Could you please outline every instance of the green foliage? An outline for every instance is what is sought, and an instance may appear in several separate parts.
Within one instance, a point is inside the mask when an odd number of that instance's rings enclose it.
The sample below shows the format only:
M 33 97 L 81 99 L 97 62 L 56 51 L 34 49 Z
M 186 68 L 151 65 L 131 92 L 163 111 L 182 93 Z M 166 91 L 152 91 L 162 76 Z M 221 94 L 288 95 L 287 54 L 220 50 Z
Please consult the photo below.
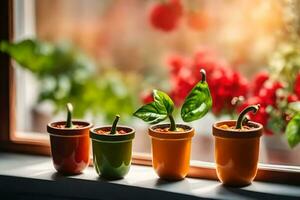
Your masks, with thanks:
M 154 101 L 139 108 L 133 115 L 141 119 L 146 122 L 147 122 L 151 124 L 155 124 L 165 120 L 167 118 L 168 118 L 170 114 L 171 116 L 174 109 L 174 104 L 171 98 L 165 93 L 161 91 L 155 90 L 153 90 L 153 93 Z
M 119 113 L 122 117 L 121 121 L 127 121 L 131 119 L 131 115 L 136 105 L 136 98 L 134 94 L 136 93 L 133 89 L 133 85 L 132 87 L 123 76 L 123 74 L 121 74 L 116 71 L 106 71 L 95 80 L 91 80 L 87 86 L 87 88 L 84 98 L 85 103 L 90 107 L 89 111 L 94 115 L 104 114 L 106 121 L 110 122 L 115 118 L 115 114 Z
M 300 141 L 300 113 L 297 113 L 288 124 L 285 133 L 285 135 L 288 141 L 290 147 L 292 148 L 296 146 Z
M 288 91 L 292 92 L 296 77 L 300 69 L 300 40 L 298 39 L 296 40 L 288 41 L 288 42 L 280 44 L 278 48 L 273 54 L 270 59 L 269 66 L 270 64 L 270 74 L 272 74 L 272 78 L 275 80 L 279 80 L 287 83 Z
M 277 98 L 276 106 L 269 105 L 267 108 L 267 112 L 270 116 L 268 120 L 267 128 L 273 132 L 280 134 L 284 131 L 290 147 L 295 147 L 299 142 L 299 133 L 294 132 L 297 128 L 296 122 L 300 111 L 300 102 L 288 102 L 287 96 L 291 94 L 295 93 L 296 82 L 296 78 L 299 73 L 300 69 L 300 41 L 298 36 L 294 35 L 289 35 L 283 43 L 280 43 L 276 51 L 272 55 L 269 62 L 271 79 L 282 82 L 284 85 L 283 89 L 278 90 L 277 95 L 280 95 L 281 98 Z M 286 118 L 292 118 L 296 120 L 292 120 L 287 124 Z M 282 97 L 286 97 L 284 100 Z
M 190 122 L 201 118 L 206 115 L 209 110 L 211 109 L 212 105 L 212 100 L 210 92 L 208 85 L 206 81 L 200 81 L 191 91 L 188 96 L 187 96 L 181 109 L 181 115 L 182 119 L 186 122 Z
M 19 64 L 24 68 L 32 72 L 39 81 L 40 91 L 37 103 L 46 101 L 50 101 L 54 103 L 56 112 L 61 111 L 68 102 L 72 102 L 76 107 L 74 111 L 74 116 L 81 117 L 90 112 L 95 116 L 100 115 L 99 113 L 104 114 L 105 119 L 109 121 L 113 119 L 116 113 L 122 114 L 125 119 L 133 112 L 134 101 L 130 92 L 126 87 L 124 78 L 116 72 L 112 73 L 104 73 L 100 74 L 96 73 L 96 68 L 93 62 L 76 48 L 68 43 L 61 43 L 56 45 L 36 40 L 25 40 L 15 43 L 9 43 L 3 40 L 0 44 L 0 51 L 7 53 Z
M 267 126 L 267 127 L 270 131 L 271 129 L 273 133 L 279 134 L 283 133 L 286 127 L 286 122 L 287 121 L 283 120 L 282 113 L 288 111 L 287 108 L 288 105 L 286 101 L 285 103 L 285 106 L 283 107 L 278 106 L 277 109 L 272 106 L 267 106 L 266 110 L 269 115 L 272 116 L 272 117 L 268 119 Z
M 56 46 L 52 44 L 35 40 L 24 40 L 17 43 L 12 44 L 5 41 L 0 42 L 0 51 L 4 52 L 10 55 L 17 62 L 23 67 L 29 70 L 35 74 L 39 78 L 51 76 L 60 76 L 65 75 L 74 76 L 74 80 L 78 82 L 88 78 L 92 72 L 92 62 L 85 56 L 68 43 L 62 43 Z
M 300 134 L 295 131 L 296 129 L 300 130 L 300 123 L 295 123 L 299 117 L 300 109 L 300 101 L 292 102 L 288 102 L 287 99 L 281 99 L 276 102 L 276 107 L 270 106 L 272 105 L 267 106 L 266 111 L 271 117 L 268 119 L 267 128 L 276 134 L 281 134 L 285 131 L 285 136 L 288 142 L 290 147 L 292 148 L 299 144 L 298 137 L 300 137 Z M 291 119 L 288 124 L 286 119 L 290 119 L 288 118 L 293 118 Z M 292 124 L 294 125 L 289 125 Z

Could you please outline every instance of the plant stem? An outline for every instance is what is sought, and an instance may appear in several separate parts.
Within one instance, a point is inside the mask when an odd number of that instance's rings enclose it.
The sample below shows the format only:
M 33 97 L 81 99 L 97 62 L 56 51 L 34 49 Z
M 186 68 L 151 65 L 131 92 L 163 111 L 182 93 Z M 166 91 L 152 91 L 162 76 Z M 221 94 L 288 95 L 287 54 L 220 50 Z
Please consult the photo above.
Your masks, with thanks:
M 120 118 L 120 115 L 116 115 L 115 119 L 112 126 L 110 134 L 116 134 L 117 126 L 117 124 Z
M 236 125 L 236 129 L 242 129 L 242 124 L 244 120 L 245 116 L 248 112 L 253 112 L 254 114 L 259 110 L 260 106 L 259 104 L 255 105 L 251 105 L 247 107 L 242 111 L 241 112 L 239 115 Z
M 170 125 L 169 131 L 176 131 L 176 124 L 174 119 L 172 115 L 169 115 Z
M 66 128 L 71 128 L 73 127 L 72 118 L 73 107 L 71 103 L 67 103 L 66 108 L 67 106 L 67 115 Z
M 246 124 L 251 120 L 246 116 L 245 116 L 242 122 L 242 125 Z
M 200 72 L 202 76 L 202 80 L 201 81 L 202 83 L 206 81 L 206 71 L 203 69 L 201 69 Z

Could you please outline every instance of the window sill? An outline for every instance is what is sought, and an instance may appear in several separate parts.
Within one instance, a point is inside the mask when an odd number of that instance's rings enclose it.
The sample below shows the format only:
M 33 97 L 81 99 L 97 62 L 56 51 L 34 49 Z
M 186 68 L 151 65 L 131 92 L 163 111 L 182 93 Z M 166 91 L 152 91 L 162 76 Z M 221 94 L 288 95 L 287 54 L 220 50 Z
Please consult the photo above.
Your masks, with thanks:
M 188 178 L 177 182 L 168 182 L 158 179 L 158 178 L 151 167 L 133 165 L 128 175 L 123 180 L 110 181 L 104 180 L 98 177 L 94 169 L 90 166 L 82 175 L 64 177 L 54 171 L 50 157 L 8 153 L 0 153 L 0 185 L 6 187 L 0 187 L 1 197 L 4 196 L 8 199 L 16 198 L 27 199 L 69 199 L 73 198 L 82 199 L 137 199 L 135 198 L 152 199 L 156 198 L 165 199 L 195 199 L 199 198 L 222 199 L 260 198 L 267 199 L 300 199 L 300 187 L 282 184 L 255 182 L 251 185 L 243 188 L 230 188 L 222 186 L 218 181 Z

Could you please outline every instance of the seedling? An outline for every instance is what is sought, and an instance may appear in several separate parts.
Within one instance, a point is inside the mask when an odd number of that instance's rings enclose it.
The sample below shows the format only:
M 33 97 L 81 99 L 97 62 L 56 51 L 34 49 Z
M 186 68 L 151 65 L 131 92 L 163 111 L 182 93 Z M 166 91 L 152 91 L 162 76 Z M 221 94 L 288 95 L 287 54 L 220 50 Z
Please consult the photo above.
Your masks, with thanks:
M 67 106 L 67 117 L 66 126 L 64 127 L 69 128 L 73 128 L 74 126 L 72 122 L 72 119 L 73 107 L 71 103 L 67 103 L 66 108 Z
M 209 110 L 211 109 L 212 105 L 212 100 L 207 82 L 206 81 L 206 75 L 205 70 L 201 69 L 200 72 L 202 76 L 202 80 L 196 84 L 196 85 L 190 92 L 186 98 L 181 109 L 181 118 L 186 122 L 190 122 L 201 118 L 206 115 Z M 165 93 L 161 91 L 157 90 L 153 90 L 153 97 L 154 101 L 143 106 L 138 109 L 133 115 L 139 118 L 148 123 L 152 124 L 156 124 L 165 120 L 169 117 L 170 124 L 169 131 L 177 131 L 176 123 L 173 116 L 174 104 L 171 98 Z
M 111 128 L 110 134 L 116 134 L 117 126 L 118 122 L 120 118 L 120 115 L 116 115 L 115 119 Z
M 251 105 L 247 107 L 243 110 L 241 112 L 239 115 L 236 125 L 235 129 L 242 129 L 242 124 L 244 123 L 248 123 L 246 122 L 250 120 L 246 117 L 246 115 L 247 113 L 252 112 L 255 114 L 259 109 L 260 108 L 260 104 L 256 104 L 258 105 Z

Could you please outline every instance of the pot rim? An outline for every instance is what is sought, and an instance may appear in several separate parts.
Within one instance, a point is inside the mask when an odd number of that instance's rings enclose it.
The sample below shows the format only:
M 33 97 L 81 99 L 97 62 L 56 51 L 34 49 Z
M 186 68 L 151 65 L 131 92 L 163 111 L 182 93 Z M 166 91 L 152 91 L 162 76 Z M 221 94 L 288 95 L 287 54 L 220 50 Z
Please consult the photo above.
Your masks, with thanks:
M 88 135 L 88 131 L 93 125 L 92 123 L 82 120 L 72 120 L 72 123 L 76 125 L 84 125 L 83 127 L 77 128 L 58 128 L 53 125 L 62 124 L 66 124 L 66 121 L 64 120 L 60 120 L 62 121 L 57 121 L 51 122 L 47 124 L 47 132 L 51 135 L 53 135 L 63 137 L 77 136 Z
M 237 120 L 225 120 L 223 121 L 215 122 L 213 125 L 212 130 L 213 128 L 213 134 L 215 137 L 228 138 L 238 138 L 236 139 L 243 138 L 253 138 L 262 136 L 263 125 L 259 123 L 251 121 L 248 122 L 248 125 L 250 125 L 250 127 L 254 127 L 254 128 L 249 130 L 249 129 L 244 130 L 236 129 L 223 129 L 219 127 L 222 125 L 228 125 L 233 126 L 235 125 Z
M 164 132 L 156 131 L 155 128 L 164 128 L 168 126 L 170 126 L 170 124 L 155 124 L 157 125 L 153 125 L 148 128 L 148 133 L 150 137 L 152 137 L 160 139 L 186 139 L 191 138 L 193 137 L 195 133 L 195 129 L 191 126 L 184 124 L 176 124 L 177 127 L 180 127 L 189 130 L 174 132 Z
M 119 125 L 117 126 L 117 130 L 122 129 L 126 129 L 130 131 L 125 134 L 104 134 L 100 134 L 96 133 L 97 130 L 104 129 L 111 129 L 112 125 L 105 125 L 103 126 L 99 126 L 92 129 L 90 129 L 90 138 L 93 140 L 105 142 L 121 142 L 131 140 L 133 140 L 135 136 L 135 129 L 131 127 L 123 125 Z

